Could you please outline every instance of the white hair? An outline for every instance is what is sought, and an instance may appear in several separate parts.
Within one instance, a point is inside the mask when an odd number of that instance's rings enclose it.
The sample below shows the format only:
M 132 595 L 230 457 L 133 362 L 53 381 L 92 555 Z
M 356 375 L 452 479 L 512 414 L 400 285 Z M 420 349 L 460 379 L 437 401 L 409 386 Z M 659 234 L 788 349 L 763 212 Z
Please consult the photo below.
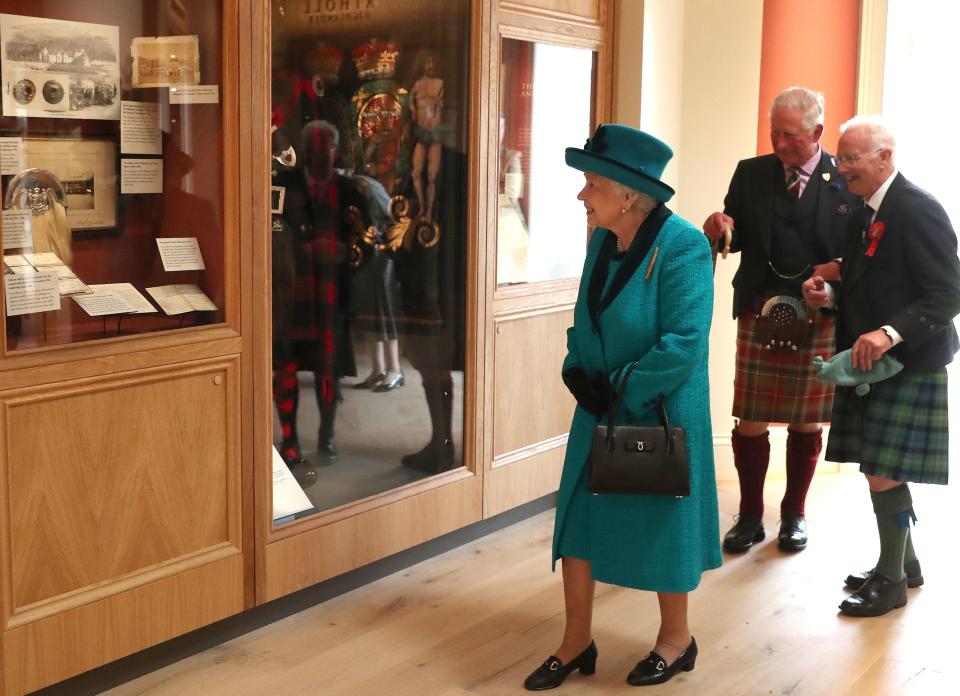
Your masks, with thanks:
M 635 194 L 638 197 L 632 206 L 638 208 L 641 212 L 648 213 L 655 209 L 659 203 L 656 199 L 649 195 L 613 180 L 610 180 L 612 190 L 618 196 L 626 197 Z
M 858 115 L 848 120 L 840 126 L 841 135 L 850 130 L 858 132 L 865 136 L 873 149 L 878 150 L 890 150 L 892 160 L 896 150 L 896 141 L 894 136 L 878 115 Z
M 795 110 L 803 112 L 802 125 L 808 132 L 812 132 L 817 126 L 824 123 L 824 95 L 804 87 L 792 86 L 781 91 L 775 98 L 770 109 L 770 118 L 776 110 L 784 109 Z

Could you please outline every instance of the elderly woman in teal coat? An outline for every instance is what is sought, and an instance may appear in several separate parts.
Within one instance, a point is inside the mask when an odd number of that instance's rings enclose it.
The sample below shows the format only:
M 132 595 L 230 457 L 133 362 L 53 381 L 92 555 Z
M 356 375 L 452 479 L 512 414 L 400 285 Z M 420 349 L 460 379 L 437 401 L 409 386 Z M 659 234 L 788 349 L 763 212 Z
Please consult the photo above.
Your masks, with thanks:
M 595 580 L 658 594 L 661 624 L 653 649 L 628 675 L 627 682 L 636 686 L 658 684 L 694 667 L 698 649 L 687 620 L 688 594 L 698 586 L 703 571 L 721 566 L 708 381 L 708 339 L 713 303 L 711 254 L 708 242 L 697 228 L 671 212 L 664 204 L 674 193 L 660 178 L 673 150 L 651 135 L 619 124 L 601 125 L 583 149 L 567 148 L 566 164 L 584 172 L 585 184 L 578 197 L 584 204 L 592 234 L 574 313 L 574 326 L 568 330 L 568 355 L 562 367 L 564 382 L 577 400 L 559 489 L 553 545 L 553 563 L 561 559 L 567 622 L 560 647 L 523 684 L 529 691 L 556 688 L 576 669 L 586 676 L 595 673 L 598 652 L 591 626 Z M 662 397 L 671 424 L 683 427 L 687 438 L 691 489 L 689 497 L 589 494 L 586 480 L 593 428 L 604 419 L 616 379 L 632 363 L 636 365 L 621 393 L 628 412 L 618 422 L 648 426 L 659 423 L 654 406 Z

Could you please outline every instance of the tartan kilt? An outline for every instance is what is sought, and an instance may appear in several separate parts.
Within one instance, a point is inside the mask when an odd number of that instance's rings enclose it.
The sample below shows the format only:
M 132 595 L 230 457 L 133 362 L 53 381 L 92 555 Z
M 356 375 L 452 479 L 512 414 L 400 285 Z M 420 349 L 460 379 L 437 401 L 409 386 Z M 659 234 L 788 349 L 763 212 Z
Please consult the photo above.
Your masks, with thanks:
M 835 323 L 833 318 L 816 311 L 812 312 L 813 324 L 809 348 L 795 352 L 775 352 L 767 350 L 757 339 L 757 314 L 745 310 L 738 318 L 737 350 L 734 389 L 733 417 L 749 421 L 784 423 L 819 423 L 828 421 L 831 413 L 834 389 L 833 385 L 817 380 L 812 358 L 819 355 L 828 360 L 835 354 Z
M 939 484 L 948 484 L 949 435 L 947 373 L 945 367 L 931 372 L 899 374 L 891 378 L 871 385 L 871 392 L 859 398 L 852 387 L 837 387 L 834 401 L 833 418 L 825 455 L 826 459 L 835 462 L 858 462 L 863 473 L 897 481 Z

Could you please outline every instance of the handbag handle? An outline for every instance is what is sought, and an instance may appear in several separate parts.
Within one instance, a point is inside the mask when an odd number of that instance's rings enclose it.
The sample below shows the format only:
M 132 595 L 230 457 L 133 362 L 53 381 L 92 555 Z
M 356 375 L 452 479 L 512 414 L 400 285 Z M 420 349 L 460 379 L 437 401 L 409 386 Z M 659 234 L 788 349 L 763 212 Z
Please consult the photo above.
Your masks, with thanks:
M 634 362 L 623 372 L 615 380 L 613 386 L 614 394 L 608 409 L 608 419 L 606 433 L 607 452 L 612 452 L 614 447 L 614 432 L 615 422 L 618 415 L 624 389 L 631 374 L 638 364 Z M 663 401 L 662 394 L 658 399 L 655 407 L 661 424 L 664 429 L 667 453 L 671 452 L 673 445 L 670 435 L 670 427 Z

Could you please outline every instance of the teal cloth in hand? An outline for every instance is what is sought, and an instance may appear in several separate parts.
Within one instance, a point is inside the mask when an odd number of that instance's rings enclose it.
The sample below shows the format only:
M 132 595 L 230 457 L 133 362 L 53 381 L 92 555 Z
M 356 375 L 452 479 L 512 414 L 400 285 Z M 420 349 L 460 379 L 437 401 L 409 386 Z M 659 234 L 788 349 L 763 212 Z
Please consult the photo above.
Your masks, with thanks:
M 817 379 L 842 386 L 853 386 L 858 396 L 865 396 L 870 390 L 870 384 L 884 380 L 898 374 L 903 368 L 902 363 L 891 355 L 885 354 L 878 360 L 873 361 L 872 369 L 868 371 L 853 367 L 851 349 L 839 352 L 829 360 L 825 360 L 820 356 L 816 356 L 812 362 L 817 371 Z

